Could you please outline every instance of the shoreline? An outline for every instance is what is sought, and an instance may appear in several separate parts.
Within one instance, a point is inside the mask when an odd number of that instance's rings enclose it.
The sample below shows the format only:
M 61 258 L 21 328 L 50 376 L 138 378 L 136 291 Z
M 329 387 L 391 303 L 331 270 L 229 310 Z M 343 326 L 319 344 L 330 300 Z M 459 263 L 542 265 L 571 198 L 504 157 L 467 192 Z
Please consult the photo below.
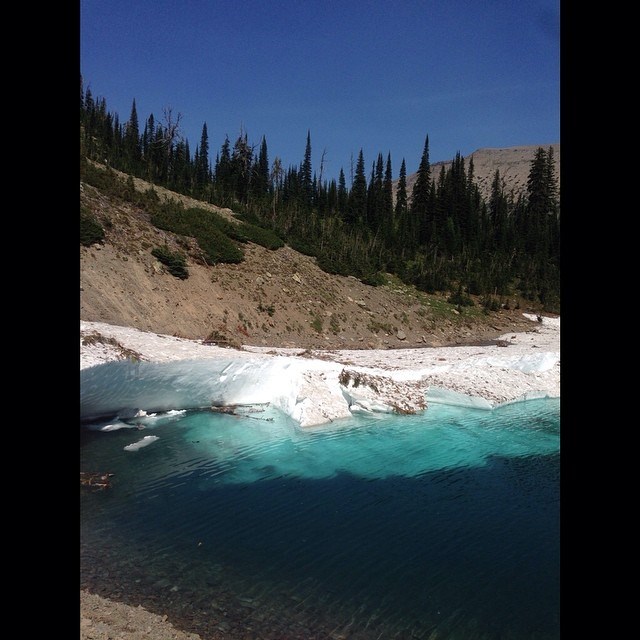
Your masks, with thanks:
M 192 374 L 194 382 L 190 400 L 181 397 L 174 401 L 181 406 L 165 405 L 167 393 L 145 394 L 147 405 L 134 408 L 145 411 L 162 411 L 200 406 L 269 403 L 286 413 L 303 427 L 316 426 L 351 416 L 354 411 L 416 413 L 425 410 L 430 402 L 491 409 L 503 404 L 529 399 L 560 396 L 560 319 L 523 314 L 531 323 L 531 331 L 505 333 L 493 340 L 441 347 L 411 347 L 381 350 L 309 349 L 248 346 L 235 349 L 102 323 L 81 322 L 80 376 L 93 393 L 94 401 L 81 391 L 81 406 L 86 417 L 95 417 L 91 412 L 114 413 L 135 401 L 128 387 L 117 389 L 123 371 L 108 374 L 97 365 L 118 361 L 135 368 L 135 377 L 144 379 L 145 371 L 153 370 L 155 377 L 161 364 L 165 393 L 181 375 Z

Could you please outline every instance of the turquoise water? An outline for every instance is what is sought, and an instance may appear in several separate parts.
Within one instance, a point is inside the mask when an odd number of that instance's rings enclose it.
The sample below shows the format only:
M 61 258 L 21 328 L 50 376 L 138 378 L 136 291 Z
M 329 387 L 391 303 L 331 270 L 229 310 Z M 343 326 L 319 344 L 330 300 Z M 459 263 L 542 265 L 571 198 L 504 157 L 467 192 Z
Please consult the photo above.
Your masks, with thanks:
M 245 407 L 239 416 L 200 411 L 141 419 L 144 430 L 95 431 L 96 425 L 81 426 L 81 469 L 114 473 L 110 490 L 81 493 L 81 584 L 93 591 L 165 614 L 177 625 L 206 637 L 303 638 L 514 638 L 559 638 L 559 556 L 560 400 L 520 402 L 489 411 L 432 404 L 423 415 L 359 417 L 312 429 L 301 429 L 284 415 L 267 406 Z M 158 439 L 135 452 L 124 447 L 152 434 Z

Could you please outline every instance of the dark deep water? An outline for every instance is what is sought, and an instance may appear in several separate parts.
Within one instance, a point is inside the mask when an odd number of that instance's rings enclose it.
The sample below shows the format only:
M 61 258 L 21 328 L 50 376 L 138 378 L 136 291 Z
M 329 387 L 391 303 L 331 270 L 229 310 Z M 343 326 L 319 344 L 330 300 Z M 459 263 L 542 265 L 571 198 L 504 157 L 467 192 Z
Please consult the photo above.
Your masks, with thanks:
M 559 638 L 560 495 L 560 400 L 535 400 L 486 411 L 432 404 L 424 415 L 363 417 L 305 431 L 274 410 L 231 416 L 202 411 L 144 419 L 145 430 L 93 431 L 84 424 L 81 430 L 81 469 L 114 473 L 111 489 L 99 492 L 81 491 L 81 588 L 165 615 L 178 627 L 209 637 L 248 638 L 467 638 L 474 639 Z M 159 439 L 136 452 L 122 448 L 148 434 Z

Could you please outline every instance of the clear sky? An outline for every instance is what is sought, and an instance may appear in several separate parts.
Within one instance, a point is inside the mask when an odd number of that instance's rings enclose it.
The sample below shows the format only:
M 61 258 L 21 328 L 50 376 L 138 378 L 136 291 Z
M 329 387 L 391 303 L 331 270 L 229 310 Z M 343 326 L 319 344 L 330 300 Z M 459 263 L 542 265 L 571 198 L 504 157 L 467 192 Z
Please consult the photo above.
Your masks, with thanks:
M 301 164 L 310 130 L 313 172 L 319 173 L 321 158 L 324 152 L 324 178 L 337 178 L 342 167 L 349 185 L 351 164 L 363 149 L 367 178 L 379 153 L 391 155 L 394 180 L 404 157 L 408 175 L 417 170 L 427 134 L 431 162 L 452 159 L 458 151 L 464 156 L 482 147 L 503 147 L 534 144 L 543 146 L 560 141 L 560 0 L 323 0 L 80 0 L 80 72 L 94 97 L 105 97 L 108 111 L 117 112 L 123 124 L 129 117 L 134 97 L 141 131 L 150 113 L 159 122 L 166 107 L 182 115 L 181 130 L 193 153 L 200 140 L 203 123 L 207 124 L 211 162 L 228 136 L 232 146 L 242 130 L 256 149 L 266 135 L 269 163 L 279 156 L 285 168 Z

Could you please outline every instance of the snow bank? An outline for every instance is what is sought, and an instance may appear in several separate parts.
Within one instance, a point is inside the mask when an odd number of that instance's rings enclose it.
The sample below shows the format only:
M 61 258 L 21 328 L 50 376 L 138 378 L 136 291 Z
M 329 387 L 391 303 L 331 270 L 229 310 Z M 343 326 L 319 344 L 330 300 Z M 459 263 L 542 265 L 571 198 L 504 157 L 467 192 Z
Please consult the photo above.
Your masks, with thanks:
M 99 323 L 81 322 L 81 417 L 88 419 L 117 415 L 121 418 L 152 412 L 164 412 L 224 405 L 271 403 L 304 427 L 326 423 L 359 411 L 411 413 L 425 409 L 425 401 L 488 408 L 517 400 L 560 396 L 560 319 L 527 315 L 532 321 L 532 330 L 524 333 L 505 334 L 496 345 L 386 350 L 309 351 L 246 347 L 241 350 L 231 350 L 188 340 Z M 121 350 L 104 347 L 114 342 L 140 355 L 135 359 L 122 359 Z M 93 340 L 83 344 L 82 335 L 104 335 L 105 343 Z M 102 428 L 121 428 L 117 422 Z

